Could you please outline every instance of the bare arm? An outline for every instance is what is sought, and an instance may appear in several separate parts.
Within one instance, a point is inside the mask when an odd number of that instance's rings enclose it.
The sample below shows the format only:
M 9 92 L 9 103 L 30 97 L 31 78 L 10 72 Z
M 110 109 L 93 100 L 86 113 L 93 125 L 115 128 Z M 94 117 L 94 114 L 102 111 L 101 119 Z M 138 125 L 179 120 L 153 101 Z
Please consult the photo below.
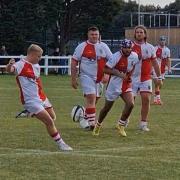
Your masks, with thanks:
M 152 60 L 152 65 L 154 69 L 157 76 L 158 77 L 162 76 L 161 75 L 159 66 L 157 60 Z
M 15 60 L 14 59 L 10 59 L 9 63 L 6 65 L 6 71 L 10 73 L 13 73 L 15 71 L 15 67 L 14 69 L 13 65 L 15 62 Z
M 77 81 L 77 68 L 78 62 L 74 59 L 72 59 L 71 62 L 71 84 L 74 89 L 77 89 L 78 84 Z
M 118 71 L 120 70 L 110 68 L 107 66 L 105 66 L 104 69 L 104 73 L 116 76 L 122 78 L 122 79 L 126 77 L 126 74 L 122 72 Z
M 171 60 L 172 59 L 168 58 L 167 57 L 166 64 L 168 68 L 168 72 L 171 71 Z

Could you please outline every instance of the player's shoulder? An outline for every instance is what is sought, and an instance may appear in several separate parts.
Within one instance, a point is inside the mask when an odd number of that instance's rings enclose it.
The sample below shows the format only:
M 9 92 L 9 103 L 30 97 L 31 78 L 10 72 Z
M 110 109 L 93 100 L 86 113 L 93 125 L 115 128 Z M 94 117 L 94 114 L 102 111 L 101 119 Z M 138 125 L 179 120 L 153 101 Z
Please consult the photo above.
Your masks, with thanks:
M 130 55 L 130 56 L 137 57 L 138 59 L 138 54 L 136 52 L 132 51 Z
M 170 49 L 166 46 L 165 45 L 165 50 L 168 51 L 170 51 Z
M 88 43 L 85 41 L 80 43 L 79 43 L 76 48 L 78 48 L 78 49 L 83 47 Z
M 115 58 L 120 57 L 122 56 L 120 52 L 121 51 L 118 51 L 114 53 L 111 55 Z
M 149 48 L 154 49 L 155 47 L 151 44 L 147 42 L 144 44 Z
M 104 48 L 108 48 L 109 50 L 109 46 L 104 42 L 101 42 L 98 44 Z

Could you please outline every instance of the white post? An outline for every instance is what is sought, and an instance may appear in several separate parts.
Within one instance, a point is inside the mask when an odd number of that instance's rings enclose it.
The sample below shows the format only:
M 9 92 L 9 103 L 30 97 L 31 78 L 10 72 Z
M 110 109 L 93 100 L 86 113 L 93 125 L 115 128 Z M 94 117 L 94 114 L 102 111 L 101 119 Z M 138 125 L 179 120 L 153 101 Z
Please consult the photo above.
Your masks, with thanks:
M 44 73 L 47 77 L 48 73 L 48 57 L 49 56 L 45 55 L 44 63 L 45 67 L 44 69 Z
M 140 0 L 138 0 L 138 25 L 140 25 Z
M 170 43 L 170 18 L 171 16 L 169 12 L 168 17 L 168 46 Z
M 69 56 L 68 61 L 68 75 L 71 75 L 71 58 L 73 57 Z

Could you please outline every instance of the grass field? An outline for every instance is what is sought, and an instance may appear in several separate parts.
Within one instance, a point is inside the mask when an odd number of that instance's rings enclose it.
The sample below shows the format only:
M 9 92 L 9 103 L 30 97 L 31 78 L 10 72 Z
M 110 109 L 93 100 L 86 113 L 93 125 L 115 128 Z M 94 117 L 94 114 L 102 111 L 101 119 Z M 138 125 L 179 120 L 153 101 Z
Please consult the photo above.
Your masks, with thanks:
M 84 131 L 78 127 L 78 124 L 72 122 L 70 115 L 72 107 L 76 104 L 83 104 L 83 100 L 80 89 L 76 91 L 71 89 L 70 84 L 69 77 L 55 76 L 42 77 L 45 91 L 54 106 L 57 116 L 56 126 L 61 129 L 62 137 L 75 149 L 71 153 L 59 152 L 55 144 L 47 134 L 43 125 L 37 120 L 33 118 L 25 119 L 27 118 L 17 119 L 14 118 L 15 114 L 22 109 L 18 95 L 18 90 L 16 86 L 14 76 L 9 75 L 1 76 L 0 77 L 0 180 L 127 180 L 180 180 L 180 79 L 166 79 L 164 87 L 162 91 L 163 106 L 151 106 L 150 121 L 150 127 L 151 131 L 148 133 L 143 133 L 137 130 L 140 108 L 140 102 L 138 97 L 131 117 L 131 121 L 127 130 L 127 138 L 119 137 L 115 128 L 116 121 L 122 109 L 122 104 L 121 100 L 117 101 L 114 107 L 106 119 L 99 137 L 93 137 L 90 132 Z M 98 110 L 103 105 L 103 97 L 98 104 Z

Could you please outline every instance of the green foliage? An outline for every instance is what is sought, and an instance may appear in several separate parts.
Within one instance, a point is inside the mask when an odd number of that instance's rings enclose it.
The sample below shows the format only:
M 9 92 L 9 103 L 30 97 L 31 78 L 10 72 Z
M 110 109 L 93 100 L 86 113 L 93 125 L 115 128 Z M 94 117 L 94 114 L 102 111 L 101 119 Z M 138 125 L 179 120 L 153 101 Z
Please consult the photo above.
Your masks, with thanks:
M 63 55 L 65 52 L 65 48 L 69 40 L 82 39 L 86 37 L 87 28 L 92 25 L 97 25 L 103 33 L 102 32 L 103 38 L 116 38 L 120 36 L 120 32 L 127 26 L 130 24 L 130 12 L 136 12 L 138 8 L 136 1 L 130 1 L 126 2 L 122 0 L 32 0 L 1 0 L 0 3 L 0 43 L 6 45 L 9 53 L 12 54 L 21 54 L 25 52 L 26 48 L 30 43 L 35 42 L 40 44 L 45 50 L 51 43 L 51 47 L 59 46 Z M 163 9 L 152 6 L 141 6 L 141 11 L 146 11 L 150 12 L 155 11 L 164 11 L 173 13 L 177 13 L 180 8 L 180 4 L 179 0 L 176 0 L 176 2 L 171 4 Z M 60 35 L 60 40 L 59 42 L 58 35 Z M 136 17 L 135 21 L 137 21 Z

